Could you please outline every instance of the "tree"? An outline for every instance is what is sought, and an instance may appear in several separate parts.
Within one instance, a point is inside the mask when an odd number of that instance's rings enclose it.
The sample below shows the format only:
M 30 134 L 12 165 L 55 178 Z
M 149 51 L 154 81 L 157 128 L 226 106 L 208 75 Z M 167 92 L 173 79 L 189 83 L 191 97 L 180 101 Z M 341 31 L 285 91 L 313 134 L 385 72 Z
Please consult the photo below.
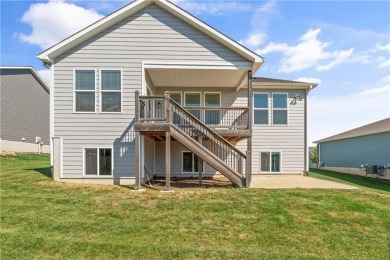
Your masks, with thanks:
M 310 161 L 317 166 L 318 169 L 319 160 L 318 162 L 318 155 L 317 148 L 315 147 L 311 150 L 310 155 Z

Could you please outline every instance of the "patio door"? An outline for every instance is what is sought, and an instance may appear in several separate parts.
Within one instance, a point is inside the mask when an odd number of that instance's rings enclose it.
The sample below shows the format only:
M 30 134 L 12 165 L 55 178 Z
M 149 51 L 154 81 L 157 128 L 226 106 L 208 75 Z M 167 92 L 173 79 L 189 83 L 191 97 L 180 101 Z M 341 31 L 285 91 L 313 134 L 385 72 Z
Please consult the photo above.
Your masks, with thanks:
M 182 106 L 182 101 L 181 92 L 170 92 L 170 98 L 175 102 L 181 106 Z M 180 116 L 175 112 L 174 111 L 173 118 L 173 122 L 175 125 L 179 125 L 181 124 L 180 120 Z
M 215 108 L 215 110 L 206 110 L 204 114 L 204 121 L 206 125 L 217 126 L 219 125 L 220 121 L 220 110 L 218 109 L 221 105 L 221 97 L 220 93 L 217 93 L 207 92 L 203 95 L 205 95 L 205 107 L 210 108 Z
M 186 92 L 185 95 L 185 107 L 200 107 L 201 105 L 201 93 L 199 92 Z M 201 120 L 201 116 L 200 118 L 201 113 L 200 110 L 191 109 L 189 112 L 200 120 Z

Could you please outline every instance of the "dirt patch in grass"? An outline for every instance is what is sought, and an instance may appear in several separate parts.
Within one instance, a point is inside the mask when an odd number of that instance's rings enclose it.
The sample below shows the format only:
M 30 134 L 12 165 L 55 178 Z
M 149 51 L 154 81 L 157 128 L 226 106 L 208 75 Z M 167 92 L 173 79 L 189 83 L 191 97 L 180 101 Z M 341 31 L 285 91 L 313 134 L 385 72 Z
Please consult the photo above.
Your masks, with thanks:
M 208 188 L 232 188 L 233 186 L 231 182 L 225 177 L 221 176 L 215 176 L 213 177 L 205 177 L 202 179 L 202 183 L 203 187 Z M 174 188 L 196 188 L 200 187 L 199 184 L 199 179 L 195 177 L 172 177 L 171 180 L 171 187 Z M 160 189 L 165 187 L 166 183 L 165 178 L 161 177 L 157 177 L 153 179 L 152 183 L 152 187 L 155 187 Z M 150 187 L 148 182 L 147 184 L 145 184 L 146 187 Z

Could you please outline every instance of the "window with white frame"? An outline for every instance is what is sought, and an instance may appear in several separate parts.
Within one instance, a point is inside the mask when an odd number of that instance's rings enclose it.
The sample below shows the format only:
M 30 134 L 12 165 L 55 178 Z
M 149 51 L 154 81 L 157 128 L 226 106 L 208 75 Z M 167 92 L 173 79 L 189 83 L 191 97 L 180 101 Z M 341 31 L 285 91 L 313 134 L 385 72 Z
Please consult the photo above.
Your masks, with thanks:
M 111 176 L 112 174 L 112 149 L 110 148 L 87 148 L 85 149 L 84 150 L 84 163 L 85 175 L 88 176 Z
M 77 112 L 95 112 L 95 70 L 75 70 L 74 88 L 75 92 L 74 111 Z
M 287 94 L 283 93 L 273 93 L 272 96 L 272 119 L 273 125 L 287 125 L 288 120 L 287 99 Z
M 185 173 L 193 173 L 198 172 L 198 158 L 194 153 L 190 152 L 182 152 L 182 172 Z
M 253 107 L 254 105 L 253 112 L 254 113 L 253 120 L 254 124 L 264 125 L 268 125 L 269 123 L 269 102 L 268 93 L 254 93 L 253 96 Z
M 101 112 L 121 112 L 121 104 L 122 102 L 121 97 L 122 85 L 121 74 L 121 70 L 101 70 L 100 81 L 101 79 L 101 89 L 100 87 L 101 95 Z
M 260 171 L 263 172 L 280 172 L 281 170 L 281 152 L 261 152 L 260 155 Z

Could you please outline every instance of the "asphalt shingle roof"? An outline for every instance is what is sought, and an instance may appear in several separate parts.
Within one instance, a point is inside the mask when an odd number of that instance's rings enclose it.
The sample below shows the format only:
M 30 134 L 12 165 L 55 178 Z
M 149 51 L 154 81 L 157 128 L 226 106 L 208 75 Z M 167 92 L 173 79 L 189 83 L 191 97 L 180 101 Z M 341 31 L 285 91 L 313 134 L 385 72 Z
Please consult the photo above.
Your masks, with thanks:
M 270 83 L 298 83 L 311 84 L 307 82 L 303 82 L 288 80 L 276 79 L 272 78 L 260 77 L 254 77 L 253 80 L 253 82 Z
M 315 142 L 315 143 L 319 143 L 338 140 L 343 139 L 356 137 L 379 133 L 388 132 L 390 131 L 390 118 L 388 118 L 369 124 L 350 130 L 336 135 L 332 136 L 316 141 Z

